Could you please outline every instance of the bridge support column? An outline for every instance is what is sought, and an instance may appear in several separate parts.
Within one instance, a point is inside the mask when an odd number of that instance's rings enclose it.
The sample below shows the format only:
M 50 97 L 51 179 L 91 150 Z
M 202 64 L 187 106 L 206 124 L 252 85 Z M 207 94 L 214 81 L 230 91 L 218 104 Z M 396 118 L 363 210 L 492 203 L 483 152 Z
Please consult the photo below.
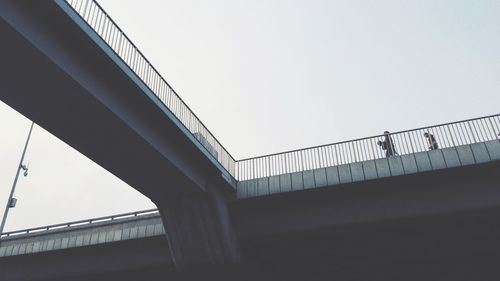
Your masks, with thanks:
M 203 192 L 180 194 L 169 194 L 156 203 L 160 211 L 163 222 L 166 231 L 172 257 L 176 266 L 182 270 L 189 270 L 193 268 L 216 267 L 239 263 L 239 254 L 236 239 L 232 229 L 226 203 L 224 196 L 213 190 Z

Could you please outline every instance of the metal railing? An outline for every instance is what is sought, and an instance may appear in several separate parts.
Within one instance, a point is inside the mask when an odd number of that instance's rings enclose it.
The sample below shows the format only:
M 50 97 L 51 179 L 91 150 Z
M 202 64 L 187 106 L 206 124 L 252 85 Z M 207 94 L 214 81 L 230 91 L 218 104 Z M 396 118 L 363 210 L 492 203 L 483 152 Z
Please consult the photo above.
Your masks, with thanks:
M 235 177 L 235 160 L 180 97 L 175 91 L 140 51 L 95 0 L 65 0 L 69 5 L 101 38 L 114 52 L 119 57 L 174 115 L 180 122 L 208 152 L 230 174 Z
M 240 160 L 236 161 L 236 178 L 240 181 L 291 173 L 376 159 L 398 155 L 412 154 L 433 149 L 453 147 L 498 139 L 500 131 L 500 114 L 484 117 L 449 123 L 369 137 L 307 148 L 272 154 Z M 432 136 L 435 140 L 435 144 L 429 141 Z M 424 136 L 425 133 L 430 134 L 428 138 Z
M 401 155 L 421 152 L 429 149 L 429 145 L 423 133 L 430 133 L 437 141 L 439 148 L 451 147 L 489 140 L 498 139 L 499 127 L 499 115 L 490 116 L 387 134 L 284 152 L 240 160 L 236 161 L 214 136 L 124 33 L 95 0 L 65 0 L 86 23 L 100 36 L 115 53 L 144 83 L 173 114 L 180 122 L 221 166 L 237 180 L 246 180 L 346 164 L 381 158 L 394 154 Z
M 108 216 L 76 221 L 66 223 L 50 225 L 14 231 L 9 232 L 5 232 L 1 234 L 0 238 L 12 237 L 14 236 L 44 232 L 52 230 L 63 230 L 67 228 L 79 226 L 89 226 L 97 223 L 108 222 L 114 222 L 123 219 L 139 217 L 147 215 L 156 214 L 160 215 L 158 209 L 148 209 L 148 210 L 126 213 L 116 215 Z

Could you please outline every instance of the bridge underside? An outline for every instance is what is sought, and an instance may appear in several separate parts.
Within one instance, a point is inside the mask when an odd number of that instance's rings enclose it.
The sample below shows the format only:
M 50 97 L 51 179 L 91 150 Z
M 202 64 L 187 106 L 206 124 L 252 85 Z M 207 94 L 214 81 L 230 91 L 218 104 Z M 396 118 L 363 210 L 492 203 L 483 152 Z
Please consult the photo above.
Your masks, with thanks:
M 307 231 L 269 237 L 265 241 L 258 239 L 250 239 L 242 243 L 245 251 L 250 252 L 263 264 L 280 273 L 284 280 L 441 280 L 464 280 L 498 280 L 500 276 L 498 261 L 500 257 L 500 244 L 498 240 L 500 229 L 498 222 L 500 215 L 500 207 L 486 210 L 480 210 L 442 215 L 390 221 L 333 227 L 319 231 Z
M 441 281 L 498 280 L 500 273 L 498 262 L 500 255 L 500 226 L 498 222 L 500 208 L 489 209 L 387 221 L 375 223 L 358 224 L 333 227 L 319 231 L 307 231 L 269 236 L 264 240 L 260 238 L 248 238 L 241 241 L 244 251 L 257 261 L 261 272 L 268 272 L 265 279 L 261 276 L 251 275 L 247 269 L 242 277 L 236 271 L 230 274 L 226 268 L 219 268 L 220 272 L 199 270 L 199 274 L 186 275 L 174 269 L 173 265 L 163 251 L 167 240 L 160 236 L 149 240 L 138 240 L 133 243 L 102 246 L 91 249 L 83 249 L 5 258 L 0 259 L 1 276 L 0 280 L 18 281 L 22 280 L 53 281 L 69 280 L 73 281 L 88 280 L 104 281 L 113 280 L 202 280 L 208 276 L 218 276 L 219 280 L 407 280 L 411 281 L 432 280 Z
M 46 267 L 57 272 L 58 259 L 51 263 L 50 255 L 65 257 L 62 264 L 72 273 L 65 276 L 50 276 L 54 280 L 133 280 L 139 276 L 145 276 L 147 280 L 198 280 L 209 277 L 221 280 L 410 280 L 498 280 L 500 276 L 497 262 L 500 257 L 500 225 L 498 221 L 500 214 L 500 160 L 483 164 L 348 184 L 266 196 L 234 201 L 228 206 L 245 263 L 210 267 L 201 266 L 190 272 L 176 271 L 168 255 L 163 249 L 167 240 L 162 236 L 147 240 L 138 239 L 130 244 L 111 243 L 105 247 L 87 251 L 105 260 L 96 259 L 97 265 L 93 265 L 90 254 L 85 262 L 85 248 L 60 250 L 50 254 L 41 253 L 0 258 L 0 268 L 7 268 L 11 278 L 0 279 L 13 281 L 30 280 L 48 280 L 39 269 Z M 32 279 L 27 279 L 22 264 L 33 265 Z M 145 258 L 131 267 L 127 261 L 140 259 Z M 123 228 L 118 225 L 111 228 L 118 231 Z M 168 258 L 156 256 L 161 252 Z M 133 245 L 141 246 L 137 250 Z
M 284 193 L 233 202 L 230 208 L 242 250 L 263 265 L 282 276 L 283 280 L 493 280 L 500 279 L 500 272 L 497 262 L 500 257 L 500 225 L 497 220 L 500 216 L 500 161 L 485 164 L 370 181 L 296 192 Z

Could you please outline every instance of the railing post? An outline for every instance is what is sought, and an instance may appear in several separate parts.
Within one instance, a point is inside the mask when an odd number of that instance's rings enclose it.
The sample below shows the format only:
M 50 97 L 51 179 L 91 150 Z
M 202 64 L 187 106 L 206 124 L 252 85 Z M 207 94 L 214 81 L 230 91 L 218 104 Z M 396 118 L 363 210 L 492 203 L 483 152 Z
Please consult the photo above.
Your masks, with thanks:
M 286 156 L 289 154 L 284 154 L 282 159 L 283 159 L 284 162 L 285 160 L 285 168 L 284 166 L 285 170 L 285 173 L 290 173 L 290 171 L 288 171 L 288 158 L 290 158 Z
M 272 176 L 271 175 L 271 166 L 270 168 L 271 164 L 270 161 L 270 157 L 267 157 L 268 172 L 268 177 Z
M 492 120 L 491 122 L 491 118 L 488 118 L 488 122 L 489 121 L 493 131 L 493 137 L 497 139 L 500 137 L 500 132 L 495 132 L 495 125 L 494 127 Z
M 355 142 L 350 142 L 351 149 L 352 151 L 352 155 L 354 155 L 354 162 L 357 162 L 356 148 L 355 150 L 353 143 Z
M 448 129 L 448 132 L 450 136 L 452 143 L 453 147 L 456 147 L 455 141 L 454 140 L 452 132 L 451 134 L 451 130 L 449 126 L 449 125 L 445 127 Z
M 322 168 L 322 161 L 321 157 L 320 152 L 321 147 L 320 147 L 316 148 L 316 149 L 318 157 L 317 161 L 318 165 L 317 169 L 318 168 Z
M 474 143 L 476 143 L 476 139 L 474 135 L 474 133 L 471 126 L 469 122 L 466 122 L 466 123 L 468 126 L 470 130 L 472 137 Z

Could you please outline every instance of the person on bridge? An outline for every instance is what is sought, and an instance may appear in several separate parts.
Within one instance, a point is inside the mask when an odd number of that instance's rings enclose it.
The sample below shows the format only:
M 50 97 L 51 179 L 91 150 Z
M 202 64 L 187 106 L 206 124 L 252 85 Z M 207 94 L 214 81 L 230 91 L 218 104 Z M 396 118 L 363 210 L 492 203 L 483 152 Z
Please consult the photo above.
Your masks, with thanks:
M 378 141 L 377 143 L 380 147 L 381 145 L 382 150 L 385 150 L 386 157 L 391 157 L 389 156 L 397 155 L 397 153 L 395 149 L 394 143 L 391 137 L 390 136 L 390 132 L 388 131 L 384 131 L 384 141 Z
M 433 134 L 426 132 L 424 134 L 424 138 L 425 136 L 428 142 L 429 146 L 430 151 L 431 150 L 434 150 L 439 148 L 438 144 Z

